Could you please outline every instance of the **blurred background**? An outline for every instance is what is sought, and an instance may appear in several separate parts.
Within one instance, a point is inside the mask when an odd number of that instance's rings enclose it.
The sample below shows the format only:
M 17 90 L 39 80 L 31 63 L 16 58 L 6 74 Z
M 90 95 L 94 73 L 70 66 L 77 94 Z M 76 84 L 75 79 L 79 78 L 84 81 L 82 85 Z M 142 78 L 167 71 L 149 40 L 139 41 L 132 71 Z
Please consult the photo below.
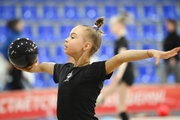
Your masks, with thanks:
M 8 34 L 7 21 L 17 18 L 23 20 L 24 28 L 22 31 L 22 37 L 26 37 L 36 42 L 39 52 L 39 61 L 50 61 L 58 63 L 64 63 L 68 61 L 68 57 L 63 52 L 64 47 L 63 46 L 64 40 L 68 37 L 69 33 L 73 27 L 79 24 L 85 24 L 93 26 L 96 18 L 101 17 L 105 17 L 105 23 L 101 30 L 104 32 L 103 38 L 103 42 L 100 49 L 92 59 L 92 61 L 101 60 L 106 60 L 110 58 L 114 55 L 114 48 L 115 36 L 109 31 L 109 19 L 113 16 L 121 13 L 121 11 L 125 11 L 132 16 L 132 21 L 126 25 L 127 34 L 126 37 L 129 43 L 129 49 L 156 49 L 163 50 L 163 42 L 168 34 L 165 23 L 167 19 L 172 19 L 176 21 L 177 25 L 177 33 L 180 34 L 180 0 L 148 0 L 150 1 L 142 0 L 0 0 L 0 52 L 3 53 L 3 45 L 7 43 Z M 10 84 L 12 80 L 11 76 L 7 74 L 8 64 L 2 53 L 0 57 L 0 108 L 3 107 L 3 98 L 13 96 L 20 96 L 24 99 L 23 95 L 33 96 L 35 94 L 40 96 L 41 92 L 44 96 L 49 89 L 53 94 L 56 90 L 58 85 L 54 83 L 53 76 L 44 73 L 36 74 L 27 73 L 23 72 L 23 79 L 27 82 L 23 82 L 24 90 L 16 91 L 11 92 L 12 88 Z M 180 100 L 179 94 L 176 92 L 179 87 L 174 74 L 168 74 L 166 82 L 162 76 L 163 74 L 164 64 L 162 60 L 159 66 L 154 66 L 154 59 L 150 58 L 139 62 L 134 62 L 135 70 L 134 89 L 139 86 L 143 87 L 143 91 L 146 87 L 149 88 L 156 89 L 161 88 L 173 97 L 173 100 Z M 132 111 L 132 118 L 139 120 L 136 116 L 145 111 L 150 111 L 152 114 L 148 112 L 148 115 L 156 116 L 155 113 L 159 104 L 153 107 L 150 107 L 145 110 L 142 108 L 139 112 L 135 112 L 137 106 L 130 105 L 129 111 Z M 22 111 L 13 113 L 12 111 L 8 113 L 3 112 L 3 109 L 0 109 L 0 120 L 11 119 L 7 117 L 13 114 L 15 119 L 28 119 L 25 117 L 19 117 L 22 113 Z M 99 109 L 100 117 L 105 120 L 114 120 L 115 118 L 109 116 L 104 118 L 104 115 L 115 114 L 115 110 L 110 109 L 106 106 L 103 107 L 107 110 L 103 113 L 104 109 Z M 33 118 L 38 118 L 50 120 L 55 120 L 54 113 L 48 113 L 46 114 L 38 111 L 31 112 L 37 115 Z M 180 103 L 176 103 L 179 109 L 176 107 L 172 115 L 177 117 L 169 118 L 172 120 L 180 119 L 178 116 L 180 112 Z M 172 87 L 171 92 L 166 91 L 169 86 Z M 104 82 L 105 86 L 109 84 L 108 80 Z M 26 111 L 27 116 L 31 114 Z M 147 119 L 152 119 L 146 115 Z M 109 107 L 114 109 L 113 105 Z M 171 95 L 172 93 L 176 93 L 175 95 Z M 43 99 L 51 99 L 47 97 Z M 111 112 L 107 113 L 109 109 Z M 52 103 L 56 105 L 56 102 Z M 47 118 L 46 116 L 52 116 Z M 151 118 L 154 120 L 157 118 Z M 27 92 L 32 91 L 34 92 Z

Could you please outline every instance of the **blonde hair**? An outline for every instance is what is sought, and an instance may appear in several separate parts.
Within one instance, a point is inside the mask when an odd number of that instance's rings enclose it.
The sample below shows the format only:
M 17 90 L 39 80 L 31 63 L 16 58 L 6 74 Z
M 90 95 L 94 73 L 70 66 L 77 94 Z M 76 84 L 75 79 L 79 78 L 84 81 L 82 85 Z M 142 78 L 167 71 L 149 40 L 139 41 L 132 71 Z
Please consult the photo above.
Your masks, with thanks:
M 100 48 L 102 40 L 102 33 L 104 33 L 100 30 L 99 29 L 104 23 L 104 18 L 101 17 L 101 18 L 96 19 L 95 24 L 94 22 L 94 26 L 81 25 L 81 26 L 85 27 L 86 36 L 84 37 L 86 37 L 85 40 L 91 40 L 92 44 L 92 47 L 90 51 L 90 56 L 91 56 Z
M 124 11 L 122 11 L 121 14 L 113 16 L 110 20 L 110 24 L 111 22 L 116 20 L 116 21 L 125 25 L 125 24 L 129 23 L 133 24 L 131 23 L 134 23 L 134 19 L 132 15 L 133 14 L 127 13 Z

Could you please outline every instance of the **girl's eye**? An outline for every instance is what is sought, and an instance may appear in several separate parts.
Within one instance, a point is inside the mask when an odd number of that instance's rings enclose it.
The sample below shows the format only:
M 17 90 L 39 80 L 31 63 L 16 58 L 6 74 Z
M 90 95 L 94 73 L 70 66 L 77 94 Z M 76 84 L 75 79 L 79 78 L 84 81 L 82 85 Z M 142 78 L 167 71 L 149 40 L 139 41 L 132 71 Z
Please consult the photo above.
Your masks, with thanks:
M 71 36 L 72 39 L 75 39 L 73 38 L 75 37 Z

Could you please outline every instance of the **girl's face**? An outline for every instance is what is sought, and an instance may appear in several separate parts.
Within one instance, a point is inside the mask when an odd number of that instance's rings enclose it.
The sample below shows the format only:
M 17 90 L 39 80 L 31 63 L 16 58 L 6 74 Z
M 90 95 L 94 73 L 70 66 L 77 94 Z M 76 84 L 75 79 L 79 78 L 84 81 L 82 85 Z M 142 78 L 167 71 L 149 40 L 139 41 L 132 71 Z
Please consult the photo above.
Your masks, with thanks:
M 118 36 L 119 33 L 123 28 L 124 30 L 123 26 L 124 25 L 116 20 L 112 20 L 114 21 L 111 21 L 110 25 L 110 29 L 113 34 L 117 36 Z
M 24 25 L 22 21 L 19 21 L 15 26 L 15 30 L 19 31 L 17 32 L 22 32 L 24 28 Z
M 166 27 L 169 33 L 170 32 L 174 32 L 175 30 L 176 29 L 174 24 L 168 21 L 166 23 Z
M 66 38 L 64 46 L 64 51 L 66 54 L 70 56 L 75 57 L 79 54 L 81 54 L 85 51 L 89 49 L 90 49 L 89 42 L 87 42 L 83 39 L 84 33 L 83 35 L 84 31 L 84 28 L 81 26 L 76 26 L 76 27 L 72 29 L 68 38 Z

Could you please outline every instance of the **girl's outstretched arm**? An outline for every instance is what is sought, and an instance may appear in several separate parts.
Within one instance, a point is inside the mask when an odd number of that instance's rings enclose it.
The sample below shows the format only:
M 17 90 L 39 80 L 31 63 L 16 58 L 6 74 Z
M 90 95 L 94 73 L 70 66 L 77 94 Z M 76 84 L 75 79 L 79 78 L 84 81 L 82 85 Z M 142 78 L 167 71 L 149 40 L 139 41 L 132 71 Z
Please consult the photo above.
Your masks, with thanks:
M 175 48 L 171 50 L 166 52 L 155 50 L 128 50 L 121 53 L 117 55 L 106 61 L 106 74 L 109 74 L 117 68 L 122 64 L 125 62 L 131 62 L 145 59 L 150 57 L 154 57 L 156 59 L 156 63 L 154 64 L 158 65 L 159 63 L 159 59 L 167 59 L 176 55 L 177 55 L 180 50 L 180 47 L 176 47 L 178 48 Z
M 15 66 L 17 69 L 28 72 L 33 72 L 31 73 L 37 72 L 35 73 L 45 72 L 49 74 L 52 74 L 53 76 L 54 71 L 54 67 L 55 63 L 49 62 L 44 62 L 40 64 L 39 65 L 37 60 L 33 65 L 26 68 L 19 68 Z

